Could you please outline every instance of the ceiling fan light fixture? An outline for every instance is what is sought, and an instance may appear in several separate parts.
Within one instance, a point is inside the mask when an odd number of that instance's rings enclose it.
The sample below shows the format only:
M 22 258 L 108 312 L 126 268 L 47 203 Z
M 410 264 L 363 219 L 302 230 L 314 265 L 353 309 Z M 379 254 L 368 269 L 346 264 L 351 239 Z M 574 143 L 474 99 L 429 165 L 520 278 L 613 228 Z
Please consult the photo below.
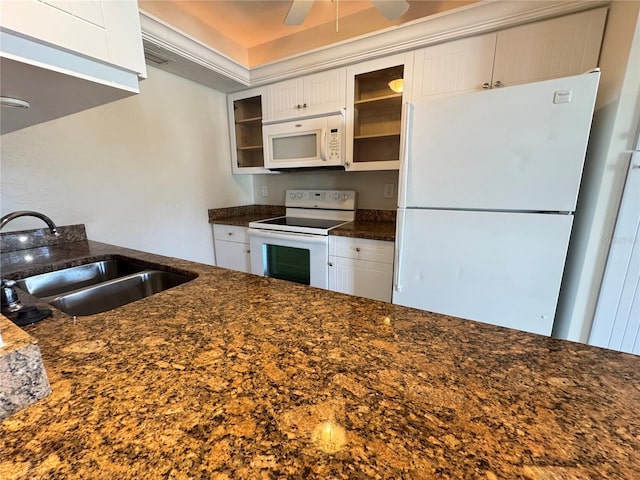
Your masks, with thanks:
M 399 79 L 394 79 L 387 83 L 389 87 L 393 92 L 398 93 L 402 93 L 404 89 L 404 82 L 402 78 L 397 78 Z
M 389 21 L 394 21 L 404 15 L 408 10 L 410 5 L 406 0 L 370 0 L 371 4 Z M 304 21 L 312 6 L 314 0 L 291 0 L 290 6 L 284 21 L 284 25 L 294 26 L 301 25 Z M 336 2 L 336 17 L 338 17 L 337 12 L 339 0 L 331 0 Z M 335 19 L 337 24 L 338 18 Z
M 399 18 L 407 12 L 410 6 L 408 2 L 404 0 L 370 0 L 371 2 L 380 12 L 388 21 L 393 21 Z
M 0 106 L 4 107 L 17 108 L 23 108 L 25 109 L 30 108 L 30 103 L 24 100 L 12 97 L 4 96 L 0 96 Z
M 312 6 L 314 0 L 293 0 L 289 8 L 288 12 L 284 21 L 284 25 L 293 26 L 301 25 L 304 21 Z

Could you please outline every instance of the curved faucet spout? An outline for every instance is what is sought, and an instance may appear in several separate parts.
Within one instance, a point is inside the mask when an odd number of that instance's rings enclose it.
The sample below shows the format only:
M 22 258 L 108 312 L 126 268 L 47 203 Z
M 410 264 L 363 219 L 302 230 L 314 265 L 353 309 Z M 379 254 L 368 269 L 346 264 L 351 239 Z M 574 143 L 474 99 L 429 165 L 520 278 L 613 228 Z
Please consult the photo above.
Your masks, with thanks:
M 16 218 L 24 216 L 32 216 L 40 219 L 44 221 L 47 225 L 51 233 L 57 236 L 60 235 L 55 224 L 50 218 L 43 214 L 38 212 L 32 211 L 16 211 L 3 216 L 0 220 L 0 231 L 8 223 Z

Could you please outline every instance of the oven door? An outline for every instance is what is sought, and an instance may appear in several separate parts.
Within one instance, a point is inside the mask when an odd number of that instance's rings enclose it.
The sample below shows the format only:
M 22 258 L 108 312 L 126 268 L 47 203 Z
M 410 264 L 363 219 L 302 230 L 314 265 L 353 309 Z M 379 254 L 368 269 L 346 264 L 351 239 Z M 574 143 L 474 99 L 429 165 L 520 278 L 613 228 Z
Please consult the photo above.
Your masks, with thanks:
M 284 232 L 276 232 L 249 228 L 248 232 L 250 244 L 251 273 L 295 282 L 321 288 L 328 288 L 328 236 L 320 235 Z

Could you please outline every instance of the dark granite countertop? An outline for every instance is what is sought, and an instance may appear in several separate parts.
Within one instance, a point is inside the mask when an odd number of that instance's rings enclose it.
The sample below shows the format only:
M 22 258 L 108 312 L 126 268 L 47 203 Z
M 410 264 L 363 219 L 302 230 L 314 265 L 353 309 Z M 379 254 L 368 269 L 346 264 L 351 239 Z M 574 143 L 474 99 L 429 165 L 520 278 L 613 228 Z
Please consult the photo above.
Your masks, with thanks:
M 332 235 L 386 241 L 394 241 L 395 237 L 395 222 L 383 221 L 361 221 L 357 220 L 333 229 L 328 232 Z
M 330 235 L 389 241 L 395 241 L 395 211 L 365 210 L 357 210 L 355 221 L 329 231 Z M 208 211 L 210 223 L 247 227 L 250 222 L 283 215 L 285 214 L 284 207 L 257 205 L 214 209 Z
M 199 274 L 195 280 L 114 310 L 74 320 L 61 312 L 24 330 L 38 340 L 53 394 L 0 422 L 0 479 L 184 479 L 189 478 L 234 479 L 285 478 L 348 479 L 625 479 L 640 478 L 640 357 L 634 356 L 238 272 L 86 241 L 3 254 L 3 275 L 27 270 L 35 272 L 106 255 L 124 255 Z
M 212 209 L 208 210 L 209 223 L 248 227 L 249 222 L 285 215 L 285 207 L 278 206 L 258 205 L 249 205 L 245 206 Z

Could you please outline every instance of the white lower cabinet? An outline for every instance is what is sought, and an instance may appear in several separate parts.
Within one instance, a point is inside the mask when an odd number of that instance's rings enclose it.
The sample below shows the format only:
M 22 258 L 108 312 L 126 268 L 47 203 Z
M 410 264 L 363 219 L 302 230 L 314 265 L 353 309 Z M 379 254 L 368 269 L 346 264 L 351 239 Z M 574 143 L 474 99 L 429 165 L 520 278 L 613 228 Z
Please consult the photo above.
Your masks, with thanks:
M 216 266 L 229 269 L 250 273 L 251 269 L 250 264 L 250 249 L 247 231 L 246 227 L 213 224 L 215 258 Z
M 390 302 L 392 294 L 394 242 L 335 236 L 329 236 L 329 290 Z

